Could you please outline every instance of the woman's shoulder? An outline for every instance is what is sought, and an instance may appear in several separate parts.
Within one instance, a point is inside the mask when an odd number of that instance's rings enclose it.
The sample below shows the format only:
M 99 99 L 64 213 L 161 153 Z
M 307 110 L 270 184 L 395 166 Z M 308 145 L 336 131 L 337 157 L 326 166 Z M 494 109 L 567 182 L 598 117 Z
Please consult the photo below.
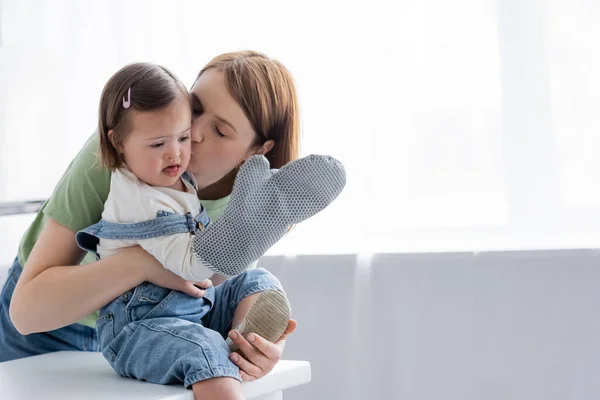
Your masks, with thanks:
M 99 174 L 105 177 L 105 182 L 111 175 L 110 169 L 102 165 L 99 154 L 99 139 L 98 135 L 95 131 L 94 134 L 87 140 L 82 148 L 69 166 L 69 170 L 73 169 L 73 167 L 79 168 L 81 173 L 94 173 Z
M 110 170 L 102 166 L 98 156 L 99 146 L 99 139 L 96 131 L 86 142 L 83 147 L 71 162 L 57 185 L 44 210 L 45 214 L 72 230 L 77 231 L 98 221 L 100 217 L 110 189 Z
M 102 165 L 99 155 L 99 138 L 95 131 L 94 134 L 86 141 L 81 149 L 73 159 L 68 166 L 56 187 L 55 192 L 60 189 L 62 185 L 68 185 L 72 187 L 77 187 L 80 183 L 84 189 L 96 189 L 101 192 L 104 198 L 108 195 L 111 174 L 110 170 Z

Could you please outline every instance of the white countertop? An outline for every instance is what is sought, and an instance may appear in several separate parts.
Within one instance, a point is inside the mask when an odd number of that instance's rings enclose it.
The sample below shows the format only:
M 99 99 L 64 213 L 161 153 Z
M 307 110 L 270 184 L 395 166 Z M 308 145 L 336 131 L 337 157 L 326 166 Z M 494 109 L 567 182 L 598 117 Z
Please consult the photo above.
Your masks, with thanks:
M 193 400 L 193 393 L 179 385 L 163 386 L 120 377 L 112 369 L 100 353 L 82 352 L 57 352 L 8 362 L 0 363 L 0 399 L 5 400 L 36 399 L 57 400 L 82 398 L 86 399 L 177 400 Z M 293 361 L 281 360 L 271 373 L 259 380 L 244 384 L 244 392 L 248 400 L 310 382 L 311 378 L 310 364 L 305 361 Z

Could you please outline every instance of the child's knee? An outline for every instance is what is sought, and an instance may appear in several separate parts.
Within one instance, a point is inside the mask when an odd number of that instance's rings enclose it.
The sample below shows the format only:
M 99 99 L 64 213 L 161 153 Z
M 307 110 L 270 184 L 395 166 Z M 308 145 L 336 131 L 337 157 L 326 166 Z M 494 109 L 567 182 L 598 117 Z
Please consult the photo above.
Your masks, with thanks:
M 257 269 L 252 269 L 245 272 L 239 276 L 241 283 L 244 287 L 243 292 L 249 294 L 267 290 L 275 290 L 284 291 L 280 281 L 272 274 L 268 271 L 262 268 L 255 268 Z
M 244 274 L 251 279 L 260 280 L 268 280 L 272 279 L 278 282 L 276 277 L 264 268 L 255 268 L 247 271 Z

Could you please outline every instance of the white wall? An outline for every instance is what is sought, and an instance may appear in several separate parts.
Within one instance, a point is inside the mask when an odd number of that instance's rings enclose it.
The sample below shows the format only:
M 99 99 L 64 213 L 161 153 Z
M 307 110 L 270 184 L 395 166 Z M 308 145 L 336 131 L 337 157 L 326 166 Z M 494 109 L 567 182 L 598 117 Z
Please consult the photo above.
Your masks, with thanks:
M 278 275 L 288 292 L 299 328 L 289 341 L 285 358 L 310 360 L 313 370 L 313 383 L 291 391 L 285 399 L 337 399 L 484 400 L 503 399 L 552 400 L 588 400 L 600 398 L 600 321 L 598 311 L 600 304 L 600 253 L 589 250 L 576 251 L 558 251 L 399 255 L 379 255 L 357 262 L 355 256 L 321 256 L 287 259 L 278 257 L 265 259 L 262 263 Z
M 309 385 L 291 390 L 285 400 L 328 399 L 492 400 L 496 399 L 559 400 L 588 400 L 600 398 L 600 320 L 598 312 L 600 304 L 600 255 L 596 250 L 558 251 L 398 255 L 378 255 L 358 260 L 356 256 L 305 256 L 296 258 L 266 257 L 261 264 L 279 276 L 288 293 L 299 328 L 288 342 L 284 358 L 309 360 L 312 364 L 313 380 Z M 0 277 L 4 278 L 5 270 L 0 269 Z
M 27 214 L 23 215 L 0 216 L 0 266 L 7 265 L 11 265 L 16 256 L 21 238 L 35 217 L 35 214 Z

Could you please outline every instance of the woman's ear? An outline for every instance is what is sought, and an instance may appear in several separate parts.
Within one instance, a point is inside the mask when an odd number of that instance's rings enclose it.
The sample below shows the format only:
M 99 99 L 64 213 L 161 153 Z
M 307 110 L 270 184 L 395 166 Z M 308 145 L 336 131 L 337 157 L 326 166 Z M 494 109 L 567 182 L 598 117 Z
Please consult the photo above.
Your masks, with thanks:
M 262 146 L 252 153 L 247 156 L 248 158 L 245 159 L 239 164 L 237 168 L 240 168 L 241 166 L 246 160 L 254 155 L 265 155 L 270 151 L 271 151 L 274 146 L 275 142 L 272 140 L 267 140 Z
M 274 146 L 275 142 L 272 140 L 268 140 L 253 154 L 265 155 L 270 151 L 271 151 Z

